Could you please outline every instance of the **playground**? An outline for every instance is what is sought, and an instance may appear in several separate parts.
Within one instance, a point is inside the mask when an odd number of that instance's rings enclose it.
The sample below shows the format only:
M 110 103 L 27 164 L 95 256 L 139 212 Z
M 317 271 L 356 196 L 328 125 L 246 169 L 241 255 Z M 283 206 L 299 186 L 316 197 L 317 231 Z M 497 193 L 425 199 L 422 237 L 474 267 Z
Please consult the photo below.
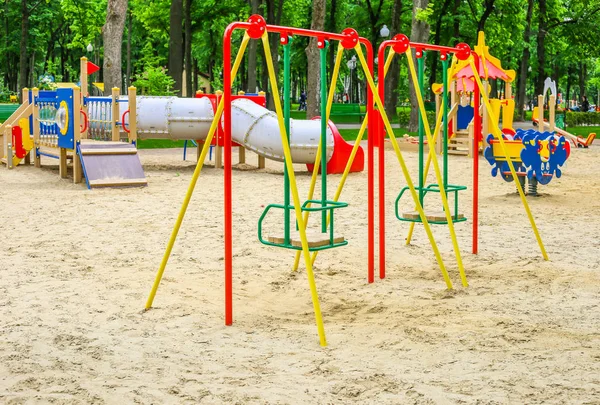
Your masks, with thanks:
M 21 103 L 2 125 L 1 210 L 0 306 L 3 314 L 0 371 L 0 401 L 12 402 L 105 403 L 588 403 L 600 395 L 599 303 L 600 151 L 593 132 L 586 139 L 556 127 L 556 88 L 540 95 L 531 123 L 514 123 L 515 104 L 511 92 L 516 73 L 491 54 L 482 31 L 473 47 L 465 43 L 448 46 L 419 43 L 399 33 L 375 47 L 351 27 L 336 33 L 268 24 L 260 14 L 227 25 L 223 38 L 223 90 L 188 98 L 137 95 L 135 86 L 103 96 L 89 96 L 88 69 L 96 65 L 81 57 L 79 85 L 65 82 L 54 90 L 22 89 Z M 319 95 L 319 117 L 291 119 L 292 43 L 299 38 L 313 38 L 320 69 Z M 335 90 L 344 56 L 364 75 L 366 102 L 355 140 L 344 140 L 332 118 Z M 404 64 L 416 97 L 418 136 L 396 134 L 384 107 L 386 74 L 394 59 Z M 266 93 L 235 92 L 232 87 L 251 41 L 261 41 L 274 108 L 268 110 Z M 425 58 L 440 58 L 442 83 L 431 83 L 436 112 L 432 121 L 425 110 Z M 139 149 L 138 139 L 188 141 L 197 148 Z M 268 34 L 277 35 L 283 80 L 281 95 Z M 493 95 L 487 87 L 491 81 L 504 87 Z M 337 52 L 328 72 L 328 50 Z
M 233 172 L 234 216 L 233 255 L 236 317 L 233 326 L 223 326 L 222 171 L 208 167 L 191 205 L 153 310 L 143 313 L 143 304 L 194 167 L 193 156 L 183 163 L 181 149 L 140 151 L 149 186 L 145 188 L 82 190 L 81 186 L 59 179 L 56 161 L 42 162 L 42 171 L 32 166 L 0 171 L 3 207 L 0 211 L 2 255 L 0 284 L 2 316 L 0 391 L 7 402 L 21 398 L 88 403 L 141 402 L 313 403 L 356 402 L 398 403 L 465 402 L 500 403 L 556 403 L 589 401 L 598 396 L 599 254 L 600 204 L 597 197 L 600 189 L 599 149 L 595 144 L 569 161 L 568 170 L 530 203 L 540 219 L 539 227 L 551 260 L 542 261 L 513 185 L 482 173 L 480 187 L 480 255 L 463 254 L 471 287 L 446 291 L 423 229 L 417 226 L 411 246 L 403 245 L 408 224 L 394 220 L 388 225 L 387 279 L 367 284 L 366 172 L 353 174 L 343 197 L 352 203 L 337 218 L 350 244 L 319 256 L 315 269 L 329 341 L 327 349 L 319 348 L 303 264 L 297 273 L 292 272 L 293 251 L 263 247 L 256 238 L 256 220 L 270 199 L 267 190 L 280 190 L 283 164 L 271 161 L 260 171 L 243 164 Z M 450 155 L 453 179 L 470 187 L 470 160 Z M 445 259 L 452 257 L 452 246 L 445 227 L 432 228 Z M 394 169 L 393 151 L 387 150 L 388 184 L 402 184 L 400 173 Z M 465 250 L 470 246 L 469 222 L 456 224 L 458 240 Z M 296 165 L 299 189 L 307 190 L 311 178 L 304 165 Z M 417 171 L 417 153 L 405 153 L 410 171 Z M 386 195 L 387 217 L 392 219 L 395 195 Z M 458 274 L 451 268 L 451 278 L 458 284 Z M 463 204 L 469 206 L 471 196 L 465 193 Z

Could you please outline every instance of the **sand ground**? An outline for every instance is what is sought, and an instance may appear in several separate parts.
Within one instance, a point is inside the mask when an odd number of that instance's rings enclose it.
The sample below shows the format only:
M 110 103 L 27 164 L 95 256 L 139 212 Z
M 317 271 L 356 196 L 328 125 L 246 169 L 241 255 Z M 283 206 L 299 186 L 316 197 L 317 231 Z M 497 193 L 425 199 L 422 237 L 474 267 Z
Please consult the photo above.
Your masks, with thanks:
M 282 201 L 282 163 L 268 162 L 264 171 L 245 166 L 234 171 L 234 326 L 224 327 L 222 171 L 209 167 L 203 171 L 152 310 L 142 311 L 195 164 L 181 161 L 181 150 L 140 152 L 149 183 L 147 188 L 94 190 L 58 178 L 56 166 L 0 169 L 0 403 L 126 403 L 327 404 L 348 403 L 433 404 L 600 404 L 600 146 L 586 150 L 574 150 L 562 177 L 539 189 L 544 196 L 528 199 L 550 258 L 544 262 L 513 184 L 491 177 L 487 163 L 481 159 L 480 253 L 471 255 L 471 191 L 461 197 L 461 208 L 470 221 L 455 225 L 470 286 L 462 289 L 447 227 L 437 226 L 433 231 L 456 289 L 447 291 L 422 226 L 417 226 L 412 246 L 403 245 L 409 224 L 394 219 L 394 199 L 405 183 L 392 151 L 386 151 L 387 278 L 367 284 L 367 174 L 352 174 L 341 199 L 351 205 L 338 213 L 336 228 L 351 244 L 319 254 L 315 270 L 329 346 L 319 347 L 305 269 L 292 273 L 293 252 L 261 245 L 257 239 L 257 220 L 266 204 Z M 451 183 L 472 186 L 470 159 L 450 157 Z M 297 168 L 301 196 L 307 193 L 309 177 L 302 165 Z M 405 154 L 411 173 L 416 173 L 417 154 Z M 341 177 L 330 176 L 330 193 Z M 426 207 L 440 209 L 434 197 Z M 276 215 L 266 228 L 277 227 Z

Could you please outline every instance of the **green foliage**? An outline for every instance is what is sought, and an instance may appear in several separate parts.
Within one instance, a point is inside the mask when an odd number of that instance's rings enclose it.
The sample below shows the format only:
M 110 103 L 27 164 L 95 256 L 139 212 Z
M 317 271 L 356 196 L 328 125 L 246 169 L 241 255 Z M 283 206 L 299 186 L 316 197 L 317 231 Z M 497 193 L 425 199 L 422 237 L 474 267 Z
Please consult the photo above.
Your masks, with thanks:
M 403 109 L 398 111 L 398 122 L 401 127 L 408 127 L 410 120 L 410 110 L 407 109 Z M 428 121 L 432 126 L 435 122 L 436 118 L 435 113 L 435 111 L 426 111 Z
M 566 113 L 566 119 L 565 121 L 568 127 L 575 126 L 596 126 L 600 125 L 600 113 L 596 112 L 572 112 L 570 111 Z
M 142 74 L 137 77 L 133 84 L 137 87 L 140 94 L 155 96 L 170 96 L 175 94 L 175 90 L 174 88 L 175 82 L 167 73 L 166 69 L 159 67 L 148 67 Z

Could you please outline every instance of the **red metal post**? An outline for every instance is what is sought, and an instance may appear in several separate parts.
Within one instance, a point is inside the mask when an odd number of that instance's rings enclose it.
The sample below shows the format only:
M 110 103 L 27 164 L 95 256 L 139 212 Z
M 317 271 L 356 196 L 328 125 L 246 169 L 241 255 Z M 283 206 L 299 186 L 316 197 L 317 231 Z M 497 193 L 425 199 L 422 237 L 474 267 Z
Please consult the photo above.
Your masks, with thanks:
M 378 181 L 379 203 L 379 275 L 380 279 L 385 279 L 385 170 L 384 147 L 385 128 L 380 111 L 374 118 L 377 120 L 379 125 L 377 125 L 379 132 L 377 135 L 379 140 L 379 156 L 378 167 L 379 177 Z M 378 94 L 382 102 L 385 103 L 385 70 L 385 47 L 379 48 L 378 55 Z
M 479 139 L 481 135 L 482 127 L 481 116 L 479 111 L 480 107 L 480 90 L 477 84 L 474 88 L 474 124 L 473 147 L 473 200 L 472 205 L 473 209 L 472 220 L 472 254 L 478 254 L 478 182 L 479 152 Z M 473 52 L 474 63 L 477 69 L 479 69 L 479 58 L 477 54 Z M 474 74 L 478 74 L 478 72 L 473 72 Z
M 224 80 L 223 89 L 224 117 L 223 129 L 224 135 L 223 139 L 224 155 L 224 259 L 225 269 L 224 273 L 225 277 L 225 325 L 232 325 L 233 321 L 232 292 L 232 179 L 231 156 L 231 35 L 237 24 L 233 23 L 228 26 L 224 33 L 223 52 L 223 76 Z
M 374 146 L 375 136 L 372 125 L 370 124 L 375 118 L 373 115 L 372 96 L 371 91 L 369 88 L 368 97 L 368 103 L 367 108 L 369 124 L 367 130 L 368 144 L 367 152 L 368 158 L 368 164 L 367 168 L 368 174 L 368 283 L 374 283 L 374 261 L 375 242 L 374 237 L 375 233 L 374 229 L 375 223 L 375 212 L 374 207 L 375 201 L 374 180 Z M 367 56 L 367 63 L 372 64 L 372 51 L 371 56 Z M 370 68 L 371 74 L 373 70 L 371 64 Z

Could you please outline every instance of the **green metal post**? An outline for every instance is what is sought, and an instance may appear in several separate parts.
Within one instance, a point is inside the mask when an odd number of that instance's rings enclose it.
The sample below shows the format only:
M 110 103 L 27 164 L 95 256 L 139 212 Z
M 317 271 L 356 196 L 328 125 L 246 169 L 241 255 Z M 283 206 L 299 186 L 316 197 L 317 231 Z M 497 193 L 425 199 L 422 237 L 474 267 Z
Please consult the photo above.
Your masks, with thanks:
M 321 96 L 321 136 L 320 140 L 321 146 L 321 199 L 322 207 L 327 206 L 327 154 L 326 143 L 327 127 L 328 125 L 326 117 L 327 96 L 327 89 L 326 60 L 328 44 L 328 41 L 325 41 L 324 45 L 320 50 L 320 64 Z M 327 232 L 327 214 L 326 210 L 322 210 L 322 233 Z
M 291 102 L 290 85 L 290 71 L 291 67 L 290 56 L 290 50 L 292 38 L 288 36 L 288 43 L 283 46 L 284 54 L 284 74 L 283 87 L 284 109 L 284 116 L 285 128 L 287 135 L 288 145 L 290 141 L 290 106 Z M 284 244 L 288 246 L 291 242 L 290 231 L 290 192 L 289 175 L 286 166 L 284 162 L 284 224 Z
M 447 73 L 448 69 L 448 63 L 447 59 L 442 60 L 443 78 L 443 146 L 443 166 L 444 164 L 443 175 L 444 189 L 447 190 L 448 184 L 448 124 L 447 120 L 449 108 L 448 103 L 448 77 Z M 455 212 L 459 212 L 456 209 Z
M 419 154 L 419 198 L 421 206 L 423 205 L 424 195 L 424 164 L 423 160 L 424 150 L 424 123 L 420 113 L 418 114 L 418 118 Z M 422 57 L 417 59 L 418 65 L 418 85 L 422 95 L 424 94 L 424 62 L 425 52 L 421 50 L 422 54 Z

